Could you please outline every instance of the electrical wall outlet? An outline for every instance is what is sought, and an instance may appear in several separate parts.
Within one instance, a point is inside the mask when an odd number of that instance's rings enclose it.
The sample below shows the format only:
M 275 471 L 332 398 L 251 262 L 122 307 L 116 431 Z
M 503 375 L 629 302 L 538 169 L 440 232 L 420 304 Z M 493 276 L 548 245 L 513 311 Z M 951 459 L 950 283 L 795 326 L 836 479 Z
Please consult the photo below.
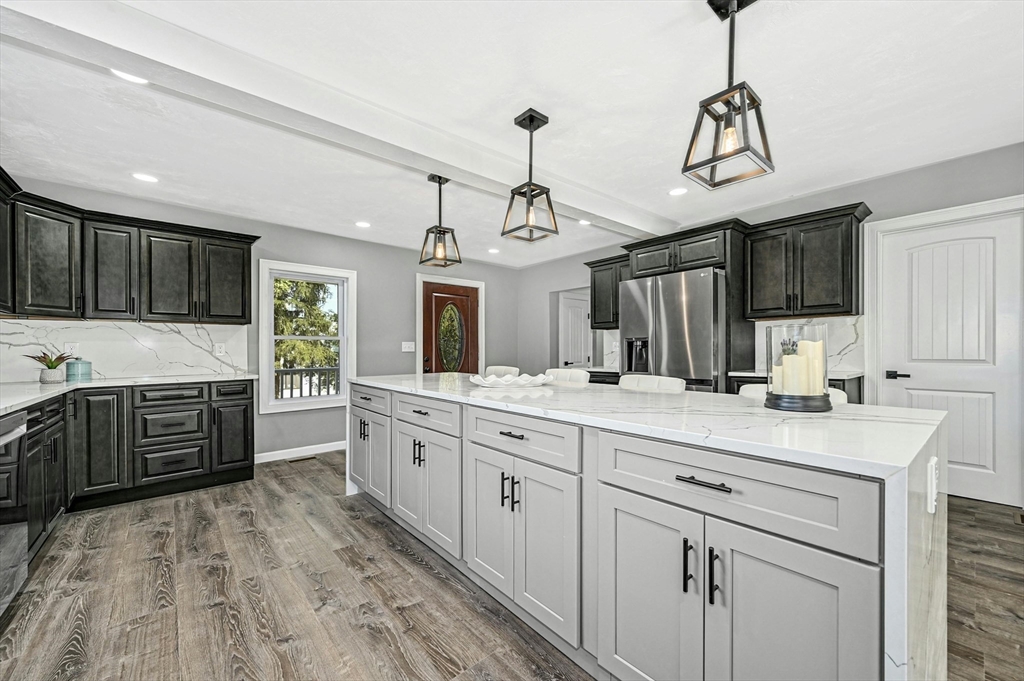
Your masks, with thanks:
M 75 357 L 79 356 L 79 343 L 76 342 L 72 343 L 64 343 L 64 353 Z
M 402 342 L 401 347 L 402 345 L 402 353 L 410 353 L 415 352 L 415 342 Z
M 222 356 L 226 354 L 226 349 L 224 343 L 214 343 L 214 352 L 215 356 Z

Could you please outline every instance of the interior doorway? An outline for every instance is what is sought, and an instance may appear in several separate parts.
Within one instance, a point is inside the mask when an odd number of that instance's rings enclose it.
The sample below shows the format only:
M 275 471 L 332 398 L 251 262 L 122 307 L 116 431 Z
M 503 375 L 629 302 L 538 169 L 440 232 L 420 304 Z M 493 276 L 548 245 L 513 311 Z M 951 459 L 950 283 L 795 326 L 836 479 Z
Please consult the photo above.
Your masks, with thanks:
M 484 286 L 482 282 L 417 274 L 417 353 L 416 362 L 418 374 L 448 372 L 479 373 L 483 360 L 483 310 Z
M 590 328 L 590 289 L 579 290 L 565 291 L 559 293 L 558 313 L 559 325 L 558 352 L 558 368 L 588 368 L 592 366 L 593 348 L 593 334 Z

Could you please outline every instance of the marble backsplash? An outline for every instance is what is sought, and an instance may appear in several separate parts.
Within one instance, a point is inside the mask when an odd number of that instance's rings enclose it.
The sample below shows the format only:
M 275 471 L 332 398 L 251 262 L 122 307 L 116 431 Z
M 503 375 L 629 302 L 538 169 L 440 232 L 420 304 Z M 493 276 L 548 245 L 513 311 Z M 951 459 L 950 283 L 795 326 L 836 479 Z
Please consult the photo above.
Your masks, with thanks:
M 64 343 L 79 343 L 78 355 L 92 362 L 94 378 L 168 375 L 198 375 L 232 374 L 248 371 L 247 326 L 91 321 L 49 321 L 10 319 L 0 319 L 0 382 L 37 381 L 41 365 L 23 356 L 44 351 L 52 353 L 64 352 Z M 215 344 L 224 344 L 224 355 L 216 355 Z
M 766 327 L 786 323 L 796 324 L 817 323 L 825 323 L 828 328 L 827 346 L 828 352 L 828 366 L 829 370 L 863 371 L 865 364 L 864 337 L 864 325 L 862 316 L 852 316 L 848 317 L 832 317 L 813 319 L 800 319 L 788 321 L 755 322 L 755 371 L 766 372 Z
M 597 358 L 600 364 L 594 363 L 597 366 L 602 366 L 608 368 L 618 368 L 620 354 L 619 350 L 620 334 L 619 330 L 602 330 L 597 332 L 601 337 L 601 356 Z

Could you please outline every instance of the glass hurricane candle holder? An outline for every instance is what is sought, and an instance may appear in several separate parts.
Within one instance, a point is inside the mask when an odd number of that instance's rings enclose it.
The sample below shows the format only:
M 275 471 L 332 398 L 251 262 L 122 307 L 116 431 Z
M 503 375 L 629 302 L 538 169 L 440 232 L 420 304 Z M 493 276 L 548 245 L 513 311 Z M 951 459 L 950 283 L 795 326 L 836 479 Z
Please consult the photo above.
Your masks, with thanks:
M 765 407 L 782 410 L 804 412 L 824 412 L 832 409 L 828 389 L 827 366 L 827 326 L 823 324 L 787 324 L 768 327 L 766 331 L 768 381 Z

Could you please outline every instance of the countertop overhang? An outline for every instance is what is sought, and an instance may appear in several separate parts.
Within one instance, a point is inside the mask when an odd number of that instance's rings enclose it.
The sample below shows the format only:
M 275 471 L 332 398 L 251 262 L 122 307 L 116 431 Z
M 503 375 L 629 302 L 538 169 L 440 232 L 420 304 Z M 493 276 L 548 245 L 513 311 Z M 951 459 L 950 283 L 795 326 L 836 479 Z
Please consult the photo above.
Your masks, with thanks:
M 763 403 L 736 395 L 688 391 L 682 393 L 634 391 L 611 385 L 554 383 L 531 389 L 484 389 L 469 382 L 470 373 L 352 377 L 350 383 L 467 404 L 597 428 L 852 474 L 884 479 L 906 469 L 936 433 L 947 412 L 940 411 L 864 405 L 836 405 L 831 412 L 814 414 L 778 411 L 765 408 Z

